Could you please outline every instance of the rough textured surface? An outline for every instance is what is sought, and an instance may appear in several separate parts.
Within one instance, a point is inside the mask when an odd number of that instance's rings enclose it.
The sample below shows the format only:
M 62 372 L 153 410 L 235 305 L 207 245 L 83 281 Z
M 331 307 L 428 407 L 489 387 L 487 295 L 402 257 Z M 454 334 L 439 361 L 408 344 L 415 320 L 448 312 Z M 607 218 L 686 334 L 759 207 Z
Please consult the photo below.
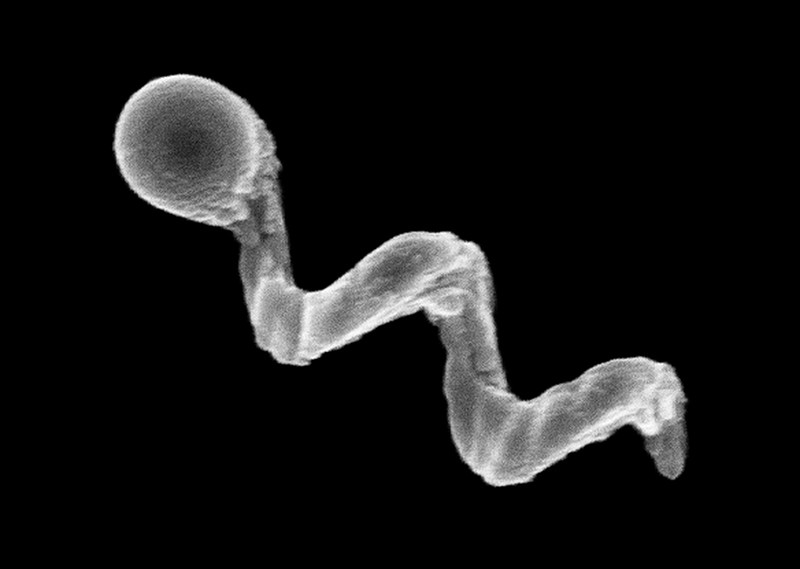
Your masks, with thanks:
M 461 240 L 451 233 L 416 232 L 399 235 L 375 249 L 329 287 L 309 293 L 294 285 L 277 174 L 279 167 L 272 138 L 261 122 L 254 120 L 252 134 L 244 124 L 238 99 L 222 87 L 207 80 L 183 75 L 154 81 L 132 97 L 119 122 L 115 148 L 122 173 L 137 193 L 155 206 L 178 215 L 232 229 L 242 246 L 239 269 L 257 345 L 285 364 L 306 365 L 323 354 L 353 342 L 381 324 L 421 310 L 438 329 L 447 354 L 444 383 L 452 439 L 463 461 L 489 484 L 500 486 L 528 481 L 545 468 L 583 446 L 606 439 L 618 428 L 631 424 L 642 433 L 659 472 L 672 480 L 683 472 L 686 455 L 686 431 L 682 407 L 687 400 L 673 367 L 641 357 L 616 359 L 591 368 L 575 380 L 550 388 L 532 401 L 521 401 L 509 391 L 495 333 L 493 283 L 489 262 L 478 245 Z

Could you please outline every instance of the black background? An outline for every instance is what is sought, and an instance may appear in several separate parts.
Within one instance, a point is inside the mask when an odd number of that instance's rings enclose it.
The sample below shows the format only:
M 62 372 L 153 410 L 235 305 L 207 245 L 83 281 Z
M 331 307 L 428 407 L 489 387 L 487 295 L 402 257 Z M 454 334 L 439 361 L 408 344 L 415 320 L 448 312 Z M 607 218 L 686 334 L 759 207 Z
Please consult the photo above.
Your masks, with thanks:
M 717 128 L 714 65 L 676 40 L 645 45 L 605 38 L 576 44 L 571 38 L 440 45 L 410 50 L 414 38 L 376 50 L 342 39 L 322 49 L 288 41 L 247 57 L 205 47 L 187 56 L 164 36 L 158 53 L 123 52 L 94 79 L 100 160 L 88 209 L 102 208 L 84 241 L 86 260 L 96 271 L 79 282 L 83 299 L 72 308 L 90 324 L 76 339 L 86 347 L 64 362 L 76 377 L 51 395 L 69 402 L 62 428 L 47 434 L 60 477 L 55 495 L 82 504 L 100 518 L 118 519 L 120 512 L 162 528 L 217 527 L 223 519 L 244 531 L 264 531 L 276 519 L 287 529 L 337 526 L 343 516 L 369 527 L 411 518 L 427 524 L 463 513 L 484 529 L 529 511 L 532 524 L 603 511 L 669 518 L 689 508 L 703 516 L 705 496 L 698 491 L 711 446 L 701 428 L 693 429 L 693 410 L 702 407 L 702 360 L 719 322 L 720 211 L 713 179 L 711 132 Z M 673 482 L 659 476 L 636 431 L 627 426 L 605 442 L 579 450 L 523 486 L 489 488 L 461 462 L 450 438 L 442 382 L 445 353 L 435 329 L 419 314 L 395 321 L 305 367 L 281 366 L 255 346 L 237 270 L 238 244 L 227 231 L 167 215 L 134 196 L 118 173 L 112 151 L 114 123 L 129 96 L 152 78 L 177 73 L 197 74 L 218 81 L 248 101 L 276 139 L 295 282 L 305 290 L 323 289 L 384 241 L 404 231 L 449 231 L 480 246 L 490 262 L 497 294 L 496 320 L 500 347 L 511 390 L 525 400 L 608 359 L 641 355 L 674 365 L 688 395 L 689 456 L 685 475 Z

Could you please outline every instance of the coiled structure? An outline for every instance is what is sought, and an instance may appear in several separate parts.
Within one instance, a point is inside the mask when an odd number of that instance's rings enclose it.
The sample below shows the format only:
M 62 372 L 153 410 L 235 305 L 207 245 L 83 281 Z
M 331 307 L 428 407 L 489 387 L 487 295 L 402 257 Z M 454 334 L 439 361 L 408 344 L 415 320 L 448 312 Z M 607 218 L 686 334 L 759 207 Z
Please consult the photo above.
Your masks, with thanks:
M 674 370 L 668 365 L 640 357 L 614 360 L 595 366 L 575 380 L 553 387 L 531 401 L 521 401 L 509 392 L 497 344 L 493 315 L 493 285 L 488 261 L 478 246 L 448 233 L 407 232 L 384 243 L 329 287 L 309 293 L 294 285 L 277 174 L 280 167 L 270 133 L 240 99 L 215 82 L 193 76 L 179 75 L 154 80 L 135 94 L 127 104 L 118 123 L 114 147 L 122 175 L 137 194 L 155 206 L 178 215 L 231 229 L 242 244 L 239 267 L 256 343 L 283 364 L 306 365 L 324 353 L 354 341 L 381 324 L 420 310 L 437 326 L 447 352 L 444 385 L 453 440 L 464 462 L 493 486 L 529 481 L 540 471 L 588 443 L 603 440 L 628 423 L 640 431 L 660 473 L 673 480 L 683 471 L 686 454 L 686 433 L 683 411 L 686 398 Z

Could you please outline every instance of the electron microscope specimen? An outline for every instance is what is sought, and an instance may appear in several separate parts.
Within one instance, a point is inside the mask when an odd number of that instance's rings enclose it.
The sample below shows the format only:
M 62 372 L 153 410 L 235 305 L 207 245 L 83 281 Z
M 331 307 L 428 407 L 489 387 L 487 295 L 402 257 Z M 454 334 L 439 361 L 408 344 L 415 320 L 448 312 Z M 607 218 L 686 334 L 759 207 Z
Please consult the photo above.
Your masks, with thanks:
M 672 480 L 683 472 L 687 445 L 683 408 L 687 398 L 672 367 L 641 357 L 612 360 L 592 368 L 573 381 L 555 386 L 531 401 L 522 401 L 509 392 L 497 344 L 493 315 L 493 287 L 489 264 L 480 248 L 449 233 L 412 232 L 396 236 L 373 251 L 342 277 L 323 290 L 308 292 L 294 286 L 278 176 L 280 166 L 271 135 L 246 102 L 213 81 L 191 75 L 176 75 L 153 80 L 132 96 L 118 120 L 113 148 L 123 177 L 138 195 L 156 207 L 179 216 L 230 229 L 241 243 L 239 268 L 256 344 L 283 364 L 306 365 L 324 353 L 354 341 L 380 324 L 422 310 L 438 329 L 447 353 L 444 382 L 452 438 L 463 461 L 488 483 L 499 486 L 525 482 L 550 465 L 589 443 L 603 440 L 628 423 L 641 431 L 659 472 Z

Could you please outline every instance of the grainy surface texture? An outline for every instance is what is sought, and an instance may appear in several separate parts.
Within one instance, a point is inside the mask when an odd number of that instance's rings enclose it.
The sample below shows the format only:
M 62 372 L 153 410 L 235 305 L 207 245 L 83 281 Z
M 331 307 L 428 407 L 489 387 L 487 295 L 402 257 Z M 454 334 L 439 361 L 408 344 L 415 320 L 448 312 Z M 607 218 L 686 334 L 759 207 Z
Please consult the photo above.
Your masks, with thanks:
M 193 220 L 230 229 L 241 244 L 239 271 L 256 344 L 283 364 L 305 366 L 326 353 L 353 342 L 380 325 L 420 311 L 438 328 L 446 353 L 444 384 L 451 436 L 463 462 L 489 484 L 499 486 L 528 482 L 539 472 L 587 444 L 604 440 L 625 424 L 642 433 L 659 472 L 672 480 L 682 473 L 686 461 L 687 443 L 684 409 L 686 395 L 673 367 L 641 356 L 616 359 L 594 366 L 572 381 L 560 384 L 529 400 L 522 400 L 510 392 L 498 346 L 494 315 L 495 289 L 489 260 L 481 247 L 447 232 L 407 232 L 386 241 L 325 289 L 302 291 L 294 282 L 278 175 L 280 168 L 271 134 L 244 101 L 217 83 L 200 77 L 179 75 L 156 79 L 132 96 L 119 118 L 114 146 L 121 173 L 136 193 L 156 207 Z

